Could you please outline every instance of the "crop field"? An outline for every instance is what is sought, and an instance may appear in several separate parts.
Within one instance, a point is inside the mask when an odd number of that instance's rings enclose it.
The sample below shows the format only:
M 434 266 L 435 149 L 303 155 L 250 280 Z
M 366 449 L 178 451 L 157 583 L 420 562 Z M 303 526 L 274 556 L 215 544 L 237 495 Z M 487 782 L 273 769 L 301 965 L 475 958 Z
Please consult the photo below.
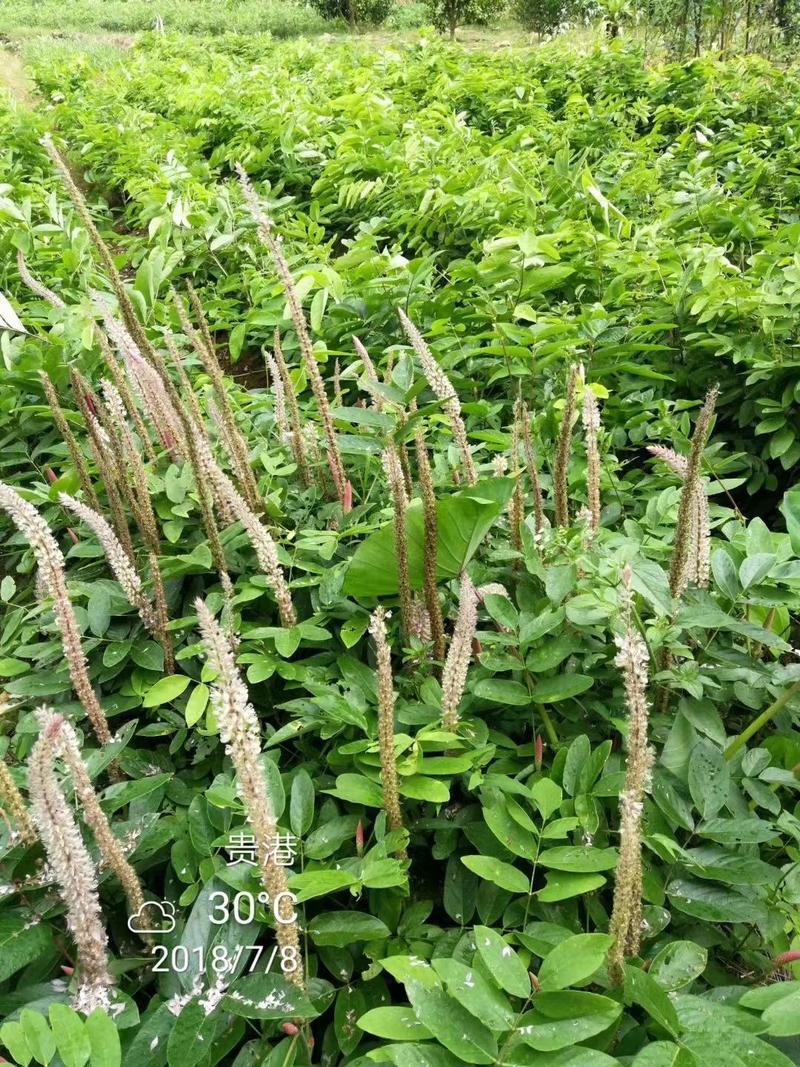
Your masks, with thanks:
M 232 13 L 220 0 L 164 7 L 183 32 L 153 32 L 148 4 L 74 2 L 58 34 L 48 4 L 10 8 L 0 111 L 0 1058 L 19 1067 L 459 1067 L 789 1067 L 800 1062 L 800 252 L 800 67 L 732 47 L 672 59 L 645 36 L 579 30 L 531 43 L 521 29 L 470 29 L 453 45 L 407 10 L 382 32 L 345 33 L 308 7 L 244 2 Z

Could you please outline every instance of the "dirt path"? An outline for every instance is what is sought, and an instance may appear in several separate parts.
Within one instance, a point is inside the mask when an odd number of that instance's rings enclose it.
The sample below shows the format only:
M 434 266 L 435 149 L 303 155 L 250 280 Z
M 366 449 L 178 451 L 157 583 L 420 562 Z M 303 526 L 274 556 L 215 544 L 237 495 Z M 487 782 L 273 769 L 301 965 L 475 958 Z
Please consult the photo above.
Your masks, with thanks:
M 34 89 L 19 55 L 7 48 L 0 48 L 0 88 L 6 89 L 20 105 L 32 109 L 36 104 Z

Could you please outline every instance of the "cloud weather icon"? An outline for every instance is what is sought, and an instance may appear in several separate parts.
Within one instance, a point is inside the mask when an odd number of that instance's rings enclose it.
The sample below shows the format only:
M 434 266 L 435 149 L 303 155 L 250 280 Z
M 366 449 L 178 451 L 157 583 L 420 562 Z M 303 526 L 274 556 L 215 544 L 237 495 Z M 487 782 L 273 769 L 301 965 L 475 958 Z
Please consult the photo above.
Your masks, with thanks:
M 166 901 L 147 901 L 135 912 L 129 918 L 127 924 L 131 932 L 142 934 L 167 934 L 173 932 L 176 924 L 174 903 Z M 163 925 L 158 925 L 160 916 L 163 920 Z

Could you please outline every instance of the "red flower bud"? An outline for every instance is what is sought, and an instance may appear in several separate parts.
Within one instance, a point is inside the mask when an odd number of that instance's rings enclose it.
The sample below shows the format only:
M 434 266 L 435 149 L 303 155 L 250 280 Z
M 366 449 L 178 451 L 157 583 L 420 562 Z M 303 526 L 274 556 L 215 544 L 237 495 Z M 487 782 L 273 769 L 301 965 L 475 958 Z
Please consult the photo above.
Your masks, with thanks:
M 62 965 L 61 968 L 62 972 L 70 978 L 74 972 L 74 968 L 70 966 L 66 966 Z
M 49 466 L 45 470 L 46 475 L 50 484 L 54 484 L 58 479 L 58 477 L 53 470 Z
M 281 1029 L 284 1034 L 288 1036 L 295 1036 L 299 1033 L 299 1029 L 296 1024 L 289 1022 L 285 1022 L 281 1024 Z
M 776 967 L 780 967 L 792 963 L 800 961 L 800 950 L 791 950 L 786 952 L 782 953 L 775 957 L 773 962 Z
M 356 829 L 355 836 L 355 845 L 357 854 L 360 858 L 363 855 L 365 840 L 364 828 L 361 820 L 359 819 Z
M 67 533 L 71 540 L 73 544 L 77 545 L 79 543 L 79 539 L 75 532 L 73 528 L 67 526 Z
M 353 505 L 353 491 L 351 482 L 348 480 L 345 484 L 342 502 L 342 507 L 345 514 L 349 513 L 352 509 Z
M 532 988 L 537 993 L 541 991 L 541 986 L 537 976 L 533 972 L 529 972 L 529 976 Z
M 543 740 L 541 735 L 537 734 L 535 737 L 535 748 L 534 761 L 536 770 L 540 770 L 543 762 Z

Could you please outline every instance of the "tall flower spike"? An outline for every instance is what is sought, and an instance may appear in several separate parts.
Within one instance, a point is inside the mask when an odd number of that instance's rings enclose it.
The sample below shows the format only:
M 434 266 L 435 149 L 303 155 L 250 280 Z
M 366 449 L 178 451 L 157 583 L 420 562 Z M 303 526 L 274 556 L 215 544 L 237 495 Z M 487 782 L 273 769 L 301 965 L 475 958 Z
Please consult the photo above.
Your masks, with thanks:
M 147 473 L 138 448 L 127 422 L 125 404 L 119 390 L 109 380 L 103 379 L 100 383 L 107 415 L 107 431 L 112 431 L 117 438 L 125 466 L 130 473 L 131 489 L 128 499 L 141 535 L 150 551 L 158 552 L 160 548 L 158 531 L 147 482 Z
M 381 459 L 392 497 L 394 517 L 394 549 L 396 557 L 402 629 L 407 636 L 410 632 L 412 601 L 409 573 L 407 530 L 407 521 L 408 499 L 406 495 L 405 484 L 399 458 L 394 442 L 390 441 L 387 447 L 382 454 Z
M 689 541 L 689 550 L 685 575 L 685 584 L 692 582 L 702 588 L 707 587 L 710 579 L 710 521 L 708 503 L 705 487 L 705 479 L 700 479 L 691 515 Z M 667 446 L 647 446 L 648 451 L 663 462 L 684 481 L 688 468 L 688 459 Z
M 586 471 L 587 499 L 589 515 L 589 530 L 593 534 L 599 529 L 601 509 L 600 498 L 600 459 L 598 443 L 598 436 L 600 428 L 600 414 L 595 394 L 587 384 L 584 390 L 584 396 L 582 414 L 586 453 Z
M 544 513 L 543 498 L 536 455 L 533 446 L 530 427 L 530 416 L 526 405 L 518 401 L 524 454 L 533 493 L 534 511 L 534 522 L 536 534 L 541 535 L 544 530 Z
M 384 805 L 389 831 L 402 830 L 404 825 L 400 803 L 395 753 L 394 730 L 395 695 L 393 683 L 390 648 L 387 641 L 386 620 L 388 616 L 382 607 L 378 607 L 370 616 L 369 631 L 375 643 L 377 664 L 378 696 L 378 734 L 381 768 L 381 779 Z M 406 858 L 403 850 L 397 858 Z
M 347 479 L 334 427 L 330 406 L 309 333 L 305 316 L 295 284 L 283 252 L 281 238 L 274 234 L 271 221 L 265 213 L 244 169 L 240 164 L 235 164 L 245 201 L 257 225 L 260 239 L 270 254 L 283 287 L 308 376 L 326 436 L 328 461 L 338 499 L 344 504 Z
M 98 741 L 104 745 L 112 740 L 106 718 L 89 679 L 87 662 L 81 643 L 79 629 L 67 590 L 63 556 L 46 522 L 34 506 L 25 500 L 10 486 L 0 482 L 0 508 L 5 510 L 31 547 L 53 602 L 53 609 L 70 675 L 76 693 L 90 720 Z
M 229 641 L 203 601 L 198 598 L 195 603 L 200 628 L 209 664 L 216 674 L 212 687 L 211 701 L 219 726 L 221 739 L 236 771 L 238 792 L 244 806 L 257 847 L 262 882 L 272 901 L 278 904 L 277 942 L 282 950 L 292 954 L 298 967 L 287 976 L 300 987 L 304 984 L 303 967 L 297 921 L 290 921 L 293 909 L 287 889 L 285 869 L 274 861 L 274 845 L 278 827 L 260 763 L 261 752 L 259 722 L 239 673 Z
M 477 626 L 477 616 L 478 598 L 476 590 L 465 571 L 461 576 L 460 593 L 457 618 L 447 655 L 442 676 L 442 725 L 445 730 L 454 731 L 459 720 L 459 707 L 465 688 L 468 670 L 472 654 L 472 645 Z
M 101 476 L 101 481 L 104 486 L 113 525 L 118 538 L 129 557 L 133 559 L 134 551 L 129 528 L 123 506 L 118 483 L 124 476 L 120 466 L 122 457 L 109 448 L 109 441 L 94 412 L 96 406 L 88 385 L 76 368 L 72 367 L 70 373 L 73 392 L 78 408 L 84 420 L 96 466 Z
M 55 774 L 54 763 L 58 747 L 61 717 L 56 716 L 41 734 L 32 749 L 28 763 L 28 786 L 33 815 L 52 871 L 67 909 L 66 921 L 76 947 L 80 981 L 74 1004 L 75 1009 L 89 1014 L 96 1008 L 109 1009 L 109 989 L 113 984 L 108 965 L 107 942 L 98 893 L 96 870 L 87 851 L 69 805 L 66 801 Z
M 648 653 L 643 637 L 633 628 L 632 611 L 631 569 L 626 565 L 620 599 L 625 625 L 624 635 L 615 639 L 618 649 L 615 664 L 622 670 L 628 714 L 628 733 L 625 784 L 620 796 L 620 843 L 610 930 L 615 940 L 609 952 L 609 974 L 614 984 L 621 984 L 624 979 L 624 958 L 638 954 L 642 924 L 642 887 L 641 822 L 645 793 L 649 787 L 653 756 L 648 740 L 648 725 L 649 715 L 647 699 L 648 669 Z
M 274 332 L 273 347 L 273 355 L 283 387 L 291 430 L 291 442 L 293 454 L 304 486 L 308 487 L 311 483 L 308 460 L 306 456 L 301 417 L 294 387 L 282 350 L 279 331 L 276 327 Z
M 466 480 L 470 486 L 477 483 L 477 473 L 469 446 L 465 427 L 461 414 L 461 406 L 456 392 L 449 379 L 436 361 L 423 337 L 402 309 L 397 308 L 401 323 L 419 361 L 426 379 L 432 391 L 443 404 L 444 409 L 451 423 L 454 438 L 460 451 Z
M 515 550 L 521 556 L 523 552 L 522 527 L 524 520 L 524 507 L 521 481 L 520 458 L 519 454 L 520 450 L 521 429 L 517 410 L 515 405 L 512 430 L 511 473 L 514 480 L 514 489 L 509 505 L 509 519 L 511 531 L 511 542 Z M 518 558 L 514 560 L 514 570 L 519 568 L 521 560 Z
M 34 827 L 29 817 L 25 802 L 4 759 L 0 758 L 0 808 L 9 814 L 21 841 L 27 844 L 33 843 L 37 837 Z
M 66 304 L 59 296 L 31 274 L 27 266 L 23 252 L 18 247 L 16 256 L 18 272 L 21 279 L 28 289 L 55 308 L 61 310 L 66 309 Z
M 358 355 L 361 360 L 367 384 L 367 388 L 372 398 L 372 406 L 375 411 L 380 412 L 383 410 L 383 398 L 378 390 L 375 388 L 379 383 L 375 367 L 366 348 L 359 338 L 353 336 L 353 340 L 354 346 Z
M 178 312 L 182 328 L 200 359 L 211 382 L 220 417 L 219 426 L 232 469 L 251 510 L 258 512 L 264 509 L 255 477 L 250 466 L 248 442 L 236 423 L 230 401 L 229 392 L 197 294 L 192 287 L 191 292 L 193 308 L 201 323 L 201 332 L 195 330 L 188 318 L 183 301 L 177 291 L 173 290 L 173 301 Z
M 156 628 L 156 620 L 153 606 L 145 594 L 139 575 L 106 519 L 99 513 L 65 493 L 60 493 L 59 498 L 61 505 L 79 517 L 83 523 L 91 529 L 102 546 L 110 567 L 123 592 L 131 605 L 135 607 L 145 627 L 153 633 Z
M 51 379 L 46 372 L 42 372 L 41 377 L 46 397 L 55 423 L 67 447 L 78 477 L 80 485 L 88 503 L 96 510 L 99 506 L 98 499 L 92 484 L 87 465 L 79 446 L 68 424 Z
M 564 409 L 559 435 L 553 473 L 553 483 L 556 526 L 569 527 L 568 477 L 572 440 L 572 426 L 575 413 L 576 392 L 578 380 L 583 369 L 572 365 L 569 374 Z
M 273 355 L 267 351 L 265 358 L 270 377 L 270 389 L 273 399 L 273 409 L 279 441 L 284 444 L 292 443 L 292 433 L 287 414 L 285 389 L 278 366 Z
M 108 818 L 102 809 L 82 756 L 75 731 L 68 722 L 48 708 L 42 707 L 36 711 L 42 732 L 53 737 L 55 754 L 61 756 L 69 769 L 75 791 L 83 809 L 86 823 L 92 831 L 105 863 L 116 875 L 127 899 L 129 914 L 141 914 L 145 901 L 138 875 L 126 858 L 122 845 L 113 833 Z
M 708 532 L 707 503 L 701 477 L 702 458 L 716 404 L 719 390 L 715 385 L 708 392 L 696 423 L 686 468 L 679 506 L 669 578 L 671 596 L 680 597 L 691 578 L 692 548 L 693 541 L 695 546 L 695 570 L 707 583 Z
M 418 476 L 423 509 L 424 584 L 425 602 L 430 624 L 434 659 L 441 665 L 445 657 L 445 643 L 443 622 L 437 580 L 438 527 L 434 486 L 422 422 L 418 421 L 415 427 L 415 442 Z
M 43 145 L 60 173 L 69 196 L 77 212 L 102 263 L 120 307 L 127 328 L 140 350 L 150 358 L 153 351 L 145 332 L 136 315 L 135 310 L 109 249 L 100 234 L 92 217 L 85 199 L 73 177 L 68 164 L 47 134 L 42 140 Z
M 286 627 L 295 626 L 297 619 L 289 588 L 278 557 L 276 545 L 269 532 L 261 521 L 248 507 L 246 502 L 217 463 L 204 439 L 198 434 L 195 441 L 203 471 L 213 489 L 215 495 L 222 499 L 243 526 L 256 554 L 261 570 L 268 579 L 277 603 L 282 625 Z

